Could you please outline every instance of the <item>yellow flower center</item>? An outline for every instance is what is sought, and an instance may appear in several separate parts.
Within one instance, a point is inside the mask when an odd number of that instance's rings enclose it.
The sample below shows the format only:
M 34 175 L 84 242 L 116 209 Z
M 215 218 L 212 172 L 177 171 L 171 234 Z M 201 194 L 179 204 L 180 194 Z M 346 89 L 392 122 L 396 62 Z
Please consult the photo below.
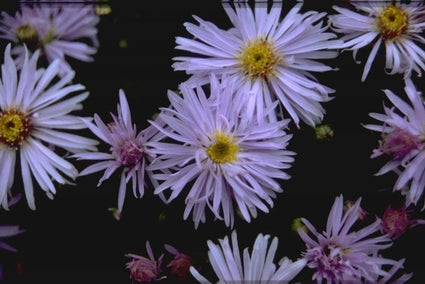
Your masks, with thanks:
M 241 66 L 246 75 L 253 79 L 260 77 L 261 78 L 272 75 L 274 71 L 276 66 L 279 62 L 281 60 L 281 56 L 274 50 L 273 44 L 263 39 L 257 39 L 250 42 L 244 47 L 242 49 L 241 53 L 237 57 L 240 61 Z
M 407 12 L 400 7 L 392 6 L 388 6 L 378 17 L 378 27 L 384 40 L 392 40 L 397 38 L 407 30 L 408 26 L 408 16 Z
M 227 163 L 232 162 L 237 160 L 236 156 L 239 151 L 238 145 L 228 136 L 224 134 L 220 133 L 216 133 L 214 139 L 214 143 L 209 146 L 206 151 L 209 158 L 216 163 Z
M 11 147 L 16 147 L 22 144 L 22 143 L 29 134 L 30 132 L 30 122 L 28 118 L 22 113 L 14 109 L 9 110 L 0 112 L 0 142 L 7 145 Z
M 18 40 L 21 44 L 25 43 L 30 50 L 32 50 L 36 49 L 39 43 L 38 34 L 35 28 L 31 24 L 27 24 L 18 27 L 15 32 L 16 36 Z

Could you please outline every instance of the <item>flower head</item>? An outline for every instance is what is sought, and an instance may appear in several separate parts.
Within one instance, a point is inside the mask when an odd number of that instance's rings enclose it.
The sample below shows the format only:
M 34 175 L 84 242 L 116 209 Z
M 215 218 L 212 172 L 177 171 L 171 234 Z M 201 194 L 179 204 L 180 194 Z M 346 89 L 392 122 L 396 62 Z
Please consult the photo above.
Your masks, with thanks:
M 23 185 L 28 204 L 31 209 L 35 209 L 33 190 L 33 176 L 40 187 L 51 199 L 56 191 L 54 183 L 65 184 L 71 183 L 64 176 L 74 180 L 79 173 L 72 164 L 56 153 L 54 149 L 61 148 L 67 152 L 74 153 L 90 150 L 96 150 L 96 141 L 67 132 L 63 130 L 77 130 L 86 128 L 80 117 L 71 114 L 72 110 L 82 110 L 81 102 L 90 94 L 86 92 L 70 97 L 72 93 L 84 90 L 84 86 L 79 84 L 67 85 L 73 78 L 74 72 L 67 73 L 62 79 L 55 82 L 54 80 L 59 71 L 60 62 L 56 60 L 45 69 L 36 69 L 39 52 L 35 52 L 29 59 L 27 52 L 21 71 L 18 73 L 15 63 L 10 56 L 11 44 L 7 44 L 3 61 L 0 86 L 0 165 L 0 181 L 0 203 L 3 208 L 8 208 L 8 197 L 11 193 L 15 174 L 15 163 L 19 154 Z
M 174 256 L 174 257 L 167 266 L 171 268 L 171 274 L 175 276 L 178 280 L 183 281 L 187 279 L 190 274 L 189 270 L 193 263 L 192 259 L 189 255 L 182 253 L 174 247 L 168 244 L 165 244 L 164 246 L 166 250 Z
M 319 233 L 311 223 L 306 219 L 302 219 L 309 231 L 301 230 L 297 231 L 306 245 L 306 249 L 302 254 L 309 268 L 314 269 L 313 279 L 320 283 L 324 280 L 329 282 L 338 283 L 346 283 L 343 281 L 351 281 L 372 280 L 379 276 L 386 275 L 386 272 L 381 269 L 382 264 L 394 264 L 393 260 L 377 256 L 379 251 L 392 245 L 391 240 L 388 236 L 379 234 L 381 221 L 378 219 L 373 223 L 365 227 L 358 231 L 351 231 L 352 227 L 359 218 L 360 198 L 344 214 L 344 203 L 342 195 L 336 198 L 328 217 L 326 231 Z
M 413 213 L 413 210 L 408 210 L 406 205 L 398 208 L 393 209 L 391 205 L 388 206 L 384 213 L 382 217 L 382 222 L 381 231 L 389 235 L 393 240 L 398 238 L 409 229 L 419 224 L 425 224 L 425 220 L 419 219 L 411 219 L 411 213 Z
M 97 51 L 99 44 L 97 37 L 97 30 L 96 26 L 100 18 L 96 15 L 93 7 L 84 3 L 68 5 L 57 3 L 53 5 L 33 4 L 29 5 L 22 4 L 19 11 L 12 16 L 3 11 L 1 14 L 2 18 L 0 21 L 0 37 L 10 41 L 14 44 L 12 54 L 16 55 L 17 64 L 20 69 L 23 65 L 25 57 L 25 45 L 32 53 L 39 49 L 41 55 L 49 62 L 59 58 L 59 75 L 64 76 L 72 69 L 66 59 L 68 57 L 87 62 L 93 61 L 93 56 Z M 84 42 L 87 38 L 91 41 L 91 45 Z
M 376 275 L 376 277 L 372 280 L 366 280 L 362 282 L 365 284 L 385 284 L 389 283 L 400 284 L 407 283 L 409 279 L 413 276 L 413 273 L 405 273 L 399 276 L 393 277 L 400 272 L 398 271 L 403 268 L 403 266 L 405 259 L 402 259 L 398 261 L 394 261 L 391 263 L 386 263 L 385 266 L 389 266 L 389 269 L 385 270 L 386 274 L 384 275 Z M 381 269 L 383 269 L 383 265 L 381 265 Z
M 146 250 L 148 254 L 149 258 L 129 253 L 124 256 L 128 257 L 132 260 L 126 263 L 126 267 L 130 272 L 130 278 L 133 284 L 136 281 L 140 283 L 149 282 L 163 279 L 165 276 L 160 277 L 162 261 L 164 254 L 163 254 L 156 260 L 153 254 L 149 241 L 146 241 Z
M 81 171 L 80 176 L 88 175 L 100 171 L 105 170 L 103 175 L 98 182 L 98 187 L 113 174 L 117 170 L 121 167 L 121 178 L 118 196 L 118 213 L 122 212 L 126 190 L 126 186 L 129 180 L 132 180 L 132 187 L 134 196 L 141 198 L 144 194 L 146 184 L 145 180 L 146 166 L 155 156 L 144 146 L 149 139 L 156 139 L 158 131 L 151 125 L 137 134 L 136 126 L 132 122 L 130 109 L 125 95 L 123 90 L 119 90 L 119 98 L 120 102 L 117 107 L 117 114 L 111 114 L 112 118 L 112 122 L 105 124 L 97 114 L 94 115 L 94 124 L 88 120 L 83 120 L 88 128 L 98 137 L 104 142 L 110 145 L 110 153 L 92 152 L 86 152 L 73 155 L 74 158 L 86 160 L 92 160 L 99 161 Z M 155 180 L 151 179 L 156 186 Z M 150 172 L 147 176 L 151 177 Z
M 258 209 L 268 213 L 267 205 L 272 206 L 277 192 L 282 192 L 281 186 L 275 179 L 288 179 L 289 175 L 283 171 L 288 168 L 294 153 L 285 149 L 291 136 L 283 130 L 287 125 L 287 120 L 272 122 L 249 120 L 240 104 L 233 99 L 235 85 L 232 79 L 219 80 L 213 76 L 211 78 L 209 99 L 202 87 L 193 88 L 184 83 L 180 85 L 182 96 L 170 91 L 168 95 L 171 104 L 170 108 L 163 108 L 159 116 L 164 126 L 151 122 L 156 128 L 167 136 L 167 140 L 147 143 L 149 147 L 157 156 L 148 168 L 153 171 L 161 170 L 163 173 L 153 175 L 156 179 L 164 181 L 155 189 L 155 193 L 161 193 L 167 189 L 171 190 L 169 201 L 174 199 L 187 189 L 185 220 L 193 208 L 193 218 L 196 228 L 200 221 L 205 222 L 205 207 L 209 208 L 216 218 L 224 219 L 226 226 L 233 226 L 234 218 L 233 204 L 237 205 L 244 218 L 249 222 L 252 216 L 256 217 Z M 266 113 L 274 110 L 269 108 Z
M 385 49 L 385 69 L 389 70 L 388 74 L 403 73 L 407 79 L 413 70 L 420 76 L 425 67 L 425 53 L 423 49 L 425 38 L 420 35 L 424 29 L 425 11 L 423 4 L 418 1 L 413 1 L 408 4 L 397 3 L 400 1 L 370 1 L 359 3 L 351 2 L 356 11 L 349 9 L 336 6 L 333 7 L 339 14 L 329 16 L 331 26 L 335 32 L 342 34 L 342 38 L 345 42 L 343 47 L 353 51 L 353 56 L 356 57 L 357 52 L 361 49 L 371 45 L 373 46 L 366 62 L 361 80 L 364 81 L 369 73 L 371 66 L 377 54 L 383 45 Z
M 423 194 L 425 186 L 424 171 L 425 173 L 425 107 L 420 94 L 416 89 L 412 81 L 408 78 L 405 82 L 405 91 L 412 105 L 409 105 L 388 89 L 383 91 L 394 106 L 390 108 L 384 106 L 385 114 L 371 113 L 370 116 L 382 123 L 381 125 L 371 124 L 364 125 L 365 128 L 382 133 L 382 139 L 379 143 L 379 147 L 373 151 L 371 158 L 375 158 L 385 154 L 391 158 L 380 170 L 376 175 L 381 175 L 393 171 L 398 174 L 398 178 L 394 185 L 394 190 L 405 191 L 406 205 L 415 204 L 415 206 Z
M 278 242 L 277 236 L 273 238 L 269 247 L 270 235 L 259 234 L 256 239 L 250 256 L 248 247 L 244 249 L 242 258 L 239 249 L 236 231 L 233 231 L 231 237 L 231 245 L 228 237 L 219 240 L 220 245 L 216 245 L 212 241 L 208 241 L 209 250 L 208 255 L 212 268 L 219 279 L 219 283 L 287 283 L 297 276 L 300 271 L 305 267 L 306 262 L 303 258 L 293 262 L 285 256 L 276 265 L 274 262 L 275 254 L 277 250 Z M 195 278 L 201 283 L 211 283 L 206 279 L 192 266 L 190 270 Z
M 330 32 L 326 32 L 327 26 L 323 25 L 323 20 L 326 14 L 312 11 L 303 14 L 299 12 L 303 5 L 297 5 L 280 21 L 282 9 L 281 4 L 274 4 L 270 9 L 263 3 L 256 3 L 254 10 L 246 3 L 236 3 L 233 8 L 229 3 L 224 3 L 224 9 L 234 27 L 228 30 L 222 30 L 212 23 L 193 16 L 200 26 L 189 23 L 185 23 L 186 30 L 196 39 L 191 39 L 180 37 L 176 37 L 177 49 L 188 51 L 199 56 L 179 56 L 172 59 L 176 62 L 172 65 L 175 70 L 183 70 L 192 76 L 193 81 L 199 82 L 206 79 L 211 72 L 218 76 L 227 75 L 234 79 L 237 83 L 235 95 L 239 102 L 246 104 L 249 110 L 248 115 L 263 119 L 263 107 L 269 107 L 278 99 L 280 107 L 276 109 L 279 115 L 283 115 L 281 108 L 285 109 L 298 127 L 300 119 L 310 125 L 314 125 L 322 120 L 325 111 L 320 104 L 331 99 L 328 95 L 334 91 L 316 81 L 311 72 L 323 72 L 333 69 L 316 60 L 335 58 L 339 53 L 331 50 L 339 47 L 342 41 L 333 39 L 337 36 Z M 268 114 L 268 119 L 277 120 L 276 111 Z

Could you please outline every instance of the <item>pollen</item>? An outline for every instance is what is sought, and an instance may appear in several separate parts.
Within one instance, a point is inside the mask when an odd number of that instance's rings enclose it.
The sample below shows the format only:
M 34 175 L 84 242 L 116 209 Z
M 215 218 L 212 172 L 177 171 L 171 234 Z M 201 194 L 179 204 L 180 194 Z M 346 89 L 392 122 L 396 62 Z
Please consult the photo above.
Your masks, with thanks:
M 379 14 L 378 19 L 378 28 L 384 40 L 392 40 L 397 38 L 401 35 L 407 30 L 408 26 L 408 15 L 406 11 L 399 7 L 393 5 L 386 8 L 383 12 Z
M 11 147 L 16 147 L 20 146 L 30 133 L 30 120 L 26 116 L 26 115 L 14 109 L 13 109 L 0 112 L 0 142 L 7 145 Z
M 239 146 L 228 136 L 219 132 L 215 134 L 213 141 L 215 142 L 208 147 L 206 152 L 208 156 L 213 162 L 218 163 L 229 163 L 237 160 L 236 156 L 239 151 Z
M 277 65 L 280 61 L 281 57 L 276 51 L 272 43 L 266 40 L 262 39 L 258 39 L 251 41 L 245 46 L 237 57 L 239 59 L 241 67 L 245 74 L 247 76 L 253 79 L 258 78 L 263 78 L 269 76 L 273 74 Z

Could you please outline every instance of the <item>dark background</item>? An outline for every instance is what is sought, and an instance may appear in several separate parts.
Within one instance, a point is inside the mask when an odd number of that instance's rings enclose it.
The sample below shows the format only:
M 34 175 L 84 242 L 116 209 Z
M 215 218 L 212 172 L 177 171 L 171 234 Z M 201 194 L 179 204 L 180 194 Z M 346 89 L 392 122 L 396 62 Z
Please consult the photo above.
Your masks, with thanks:
M 204 275 L 215 281 L 215 277 L 207 262 L 207 240 L 216 241 L 231 233 L 232 229 L 225 227 L 224 222 L 213 222 L 211 214 L 207 213 L 207 223 L 201 224 L 195 231 L 191 217 L 183 222 L 184 195 L 167 206 L 148 189 L 142 199 L 134 199 L 130 187 L 127 192 L 122 219 L 117 222 L 107 208 L 116 206 L 119 183 L 118 171 L 98 189 L 96 185 L 102 173 L 79 178 L 76 185 L 58 188 L 54 200 L 49 200 L 39 188 L 35 188 L 36 212 L 29 209 L 24 198 L 8 211 L 0 211 L 0 223 L 19 224 L 26 232 L 5 241 L 19 249 L 18 253 L 0 252 L 0 261 L 3 265 L 6 283 L 131 283 L 125 265 L 128 260 L 123 254 L 132 253 L 146 256 L 145 241 L 150 240 L 156 258 L 164 251 L 163 245 L 167 243 L 192 256 Z M 293 177 L 281 183 L 285 193 L 279 194 L 269 214 L 262 213 L 249 224 L 237 216 L 234 228 L 238 232 L 240 248 L 251 247 L 258 233 L 270 234 L 279 238 L 278 258 L 285 256 L 295 260 L 304 248 L 303 242 L 291 229 L 292 219 L 303 216 L 312 222 L 319 231 L 324 230 L 328 214 L 336 196 L 342 193 L 345 199 L 355 200 L 362 196 L 362 207 L 370 213 L 371 222 L 374 215 L 381 216 L 388 204 L 401 207 L 403 199 L 398 192 L 391 191 L 396 175 L 373 176 L 385 162 L 386 158 L 371 160 L 370 155 L 378 143 L 379 134 L 366 129 L 360 124 L 377 122 L 367 115 L 371 112 L 383 112 L 383 102 L 389 105 L 381 89 L 388 88 L 405 98 L 401 75 L 387 76 L 383 70 L 384 62 L 382 55 L 378 56 L 366 81 L 362 83 L 360 79 L 369 50 L 359 53 L 362 64 L 355 63 L 350 52 L 343 52 L 337 59 L 325 61 L 328 65 L 340 68 L 339 72 L 313 73 L 323 84 L 335 89 L 334 100 L 323 104 L 327 112 L 323 122 L 331 126 L 335 133 L 332 139 L 325 141 L 317 140 L 313 129 L 303 123 L 298 131 L 292 123 L 289 130 L 294 134 L 288 148 L 298 153 L 292 166 L 287 172 Z M 188 78 L 183 72 L 174 72 L 171 67 L 173 57 L 184 53 L 174 49 L 176 36 L 190 37 L 183 26 L 183 22 L 195 22 L 191 15 L 196 15 L 223 28 L 231 27 L 220 1 L 143 1 L 130 3 L 116 0 L 107 2 L 112 9 L 110 14 L 102 16 L 98 28 L 100 47 L 92 63 L 69 60 L 76 71 L 74 82 L 84 84 L 91 95 L 84 103 L 84 115 L 92 116 L 95 112 L 105 121 L 110 120 L 110 112 L 115 112 L 120 87 L 126 92 L 135 123 L 140 131 L 148 125 L 147 120 L 163 106 L 168 106 L 166 94 L 168 89 L 175 90 L 180 82 Z M 411 283 L 421 283 L 425 278 L 423 255 L 424 251 L 425 227 L 419 226 L 411 230 L 395 241 L 393 247 L 383 251 L 384 256 L 398 260 L 406 257 L 405 272 L 415 272 Z M 343 2 L 306 1 L 302 11 L 314 10 L 334 13 L 330 5 Z M 306 267 L 296 280 L 306 283 L 311 283 L 311 271 Z M 8 4 L 1 9 L 13 15 L 18 7 L 17 2 Z M 424 86 L 423 78 L 413 77 L 414 82 L 423 92 Z M 23 192 L 18 175 L 13 189 L 15 193 Z M 170 274 L 165 266 L 171 258 L 167 253 L 164 260 L 164 274 Z M 295 2 L 284 2 L 283 11 L 288 11 Z M 90 163 L 76 162 L 76 166 L 81 170 Z M 7 42 L 0 40 L 3 49 Z M 424 218 L 423 212 L 417 216 Z M 95 138 L 90 132 L 87 136 Z

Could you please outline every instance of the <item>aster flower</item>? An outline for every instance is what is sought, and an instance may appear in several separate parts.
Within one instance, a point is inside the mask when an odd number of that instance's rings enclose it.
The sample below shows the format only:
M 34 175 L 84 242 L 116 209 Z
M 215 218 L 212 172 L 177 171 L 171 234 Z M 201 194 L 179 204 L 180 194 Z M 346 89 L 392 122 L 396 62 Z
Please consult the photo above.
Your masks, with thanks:
M 19 228 L 19 225 L 13 225 L 3 224 L 1 225 L 0 226 L 0 249 L 1 249 L 12 252 L 16 252 L 19 251 L 15 248 L 11 246 L 1 239 L 18 235 L 24 232 L 25 232 L 25 230 Z M 8 207 L 14 206 L 20 199 L 21 198 L 21 194 L 16 194 L 18 195 L 12 197 L 9 201 L 8 203 Z M 1 263 L 0 265 L 0 271 L 1 269 Z M 1 276 L 0 279 L 1 281 Z
M 332 7 L 339 13 L 334 15 L 329 16 L 331 26 L 334 31 L 343 35 L 341 38 L 344 42 L 344 48 L 353 51 L 353 56 L 355 60 L 358 51 L 363 48 L 372 47 L 365 65 L 361 81 L 365 81 L 376 55 L 381 52 L 385 54 L 385 68 L 388 74 L 404 73 L 406 79 L 414 71 L 420 76 L 425 67 L 425 53 L 424 49 L 425 39 L 421 34 L 425 27 L 425 9 L 420 1 L 413 1 L 409 4 L 399 3 L 400 1 L 363 1 L 360 3 L 351 2 L 356 11 L 350 9 L 334 6 Z
M 72 69 L 67 60 L 68 57 L 87 62 L 93 61 L 93 56 L 97 51 L 99 44 L 97 37 L 97 30 L 96 26 L 99 22 L 99 18 L 95 13 L 94 7 L 83 3 L 68 5 L 57 3 L 53 5 L 39 4 L 32 3 L 32 6 L 22 4 L 19 11 L 12 16 L 3 11 L 1 14 L 2 18 L 0 21 L 0 37 L 9 41 L 13 44 L 12 54 L 16 56 L 16 60 L 19 68 L 23 66 L 25 55 L 25 50 L 24 45 L 32 52 L 40 48 L 40 56 L 46 59 L 49 63 L 56 59 L 59 59 L 59 75 L 64 76 Z M 86 43 L 90 39 L 90 44 Z
M 393 209 L 391 205 L 388 206 L 383 214 L 382 218 L 381 229 L 382 232 L 388 234 L 390 238 L 394 240 L 398 238 L 407 231 L 407 230 L 420 224 L 425 224 L 425 220 L 419 219 L 412 219 L 411 213 L 415 212 L 411 209 L 407 209 L 406 204 L 398 208 Z
M 177 249 L 169 244 L 165 244 L 164 247 L 168 252 L 174 256 L 173 258 L 167 266 L 171 268 L 171 274 L 175 276 L 178 280 L 182 281 L 187 280 L 188 276 L 190 275 L 190 271 L 189 270 L 192 264 L 192 259 L 189 255 L 182 253 Z
M 19 225 L 13 225 L 1 224 L 0 227 L 0 249 L 1 249 L 13 252 L 17 252 L 17 249 L 11 246 L 4 241 L 2 239 L 18 235 L 26 231 L 25 230 L 20 228 L 19 229 Z
M 184 70 L 197 82 L 204 80 L 210 72 L 220 76 L 224 74 L 236 79 L 238 91 L 235 95 L 238 102 L 244 102 L 248 107 L 250 116 L 254 115 L 259 119 L 263 119 L 263 109 L 271 106 L 276 99 L 280 104 L 277 109 L 278 117 L 275 112 L 269 114 L 268 119 L 275 120 L 283 115 L 283 107 L 298 127 L 300 119 L 310 125 L 314 125 L 322 120 L 325 112 L 320 103 L 330 101 L 329 94 L 335 91 L 319 83 L 311 72 L 324 72 L 333 69 L 316 60 L 335 58 L 339 52 L 330 49 L 338 48 L 343 41 L 333 40 L 337 36 L 331 32 L 326 32 L 328 26 L 323 24 L 326 13 L 311 11 L 303 14 L 299 12 L 303 4 L 295 5 L 284 18 L 280 21 L 282 6 L 278 3 L 273 5 L 269 11 L 265 3 L 257 3 L 253 10 L 247 3 L 236 3 L 234 8 L 228 3 L 224 3 L 224 8 L 230 20 L 234 27 L 229 30 L 224 30 L 211 23 L 194 16 L 199 26 L 188 22 L 184 24 L 187 30 L 195 39 L 176 37 L 177 49 L 192 52 L 192 56 L 182 56 L 174 57 L 173 70 Z
M 311 223 L 303 217 L 302 220 L 308 230 L 299 229 L 298 233 L 306 245 L 306 249 L 302 253 L 303 257 L 307 262 L 307 266 L 315 271 L 312 279 L 320 283 L 324 280 L 330 283 L 346 283 L 350 281 L 360 282 L 365 280 L 370 281 L 388 274 L 382 268 L 383 265 L 394 265 L 395 261 L 378 256 L 379 251 L 392 245 L 391 239 L 386 235 L 379 234 L 381 224 L 381 220 L 378 219 L 373 223 L 364 227 L 358 231 L 352 230 L 353 225 L 359 220 L 360 197 L 355 204 L 344 213 L 344 203 L 342 195 L 336 198 L 328 217 L 326 229 L 323 233 L 319 233 Z
M 10 55 L 12 45 L 8 44 L 5 51 L 0 84 L 0 152 L 0 203 L 3 208 L 8 209 L 8 200 L 14 181 L 17 156 L 19 157 L 24 190 L 29 207 L 35 209 L 33 190 L 33 178 L 50 199 L 56 191 L 54 183 L 65 184 L 70 184 L 67 178 L 74 180 L 78 176 L 78 171 L 72 164 L 55 152 L 56 147 L 71 153 L 90 150 L 96 150 L 97 141 L 71 133 L 67 133 L 62 130 L 78 130 L 86 128 L 80 117 L 70 114 L 73 110 L 82 110 L 82 102 L 90 94 L 86 92 L 70 97 L 72 93 L 84 90 L 84 86 L 79 84 L 69 85 L 74 76 L 74 72 L 70 72 L 57 82 L 53 80 L 58 73 L 60 61 L 56 60 L 45 70 L 36 68 L 39 52 L 35 52 L 30 58 L 26 55 L 22 69 L 18 74 L 15 63 Z
M 406 199 L 406 205 L 415 204 L 415 206 L 423 194 L 425 186 L 425 134 L 424 130 L 425 120 L 425 109 L 420 92 L 417 91 L 412 81 L 408 78 L 405 82 L 405 91 L 412 105 L 410 105 L 401 99 L 390 90 L 384 90 L 387 97 L 394 106 L 390 108 L 385 106 L 384 107 L 385 114 L 375 113 L 370 114 L 371 117 L 381 122 L 381 125 L 371 124 L 364 125 L 365 128 L 382 133 L 382 138 L 379 142 L 378 148 L 373 151 L 371 158 L 375 158 L 384 155 L 391 157 L 391 160 L 386 163 L 379 171 L 376 175 L 382 175 L 392 171 L 398 174 L 398 178 L 394 185 L 394 191 L 402 191 Z
M 288 257 L 283 257 L 278 264 L 274 263 L 275 254 L 277 250 L 278 242 L 277 236 L 273 238 L 269 247 L 270 235 L 259 234 L 256 239 L 253 247 L 251 256 L 248 248 L 244 249 L 242 258 L 240 252 L 237 237 L 237 233 L 233 231 L 231 237 L 231 245 L 227 236 L 223 239 L 219 240 L 220 245 L 215 244 L 209 240 L 208 243 L 209 250 L 208 255 L 212 268 L 219 279 L 218 283 L 287 283 L 297 276 L 300 271 L 305 267 L 306 262 L 303 258 L 293 262 Z M 190 270 L 195 279 L 202 283 L 211 283 L 192 266 Z
M 385 284 L 389 283 L 396 284 L 401 284 L 405 283 L 412 278 L 413 274 L 414 273 L 405 273 L 398 277 L 394 277 L 395 274 L 399 272 L 399 270 L 404 267 L 403 266 L 405 259 L 400 260 L 388 265 L 390 266 L 388 270 L 386 270 L 387 274 L 384 276 L 378 276 L 377 274 L 376 278 L 371 281 L 366 280 L 362 283 L 366 284 Z
M 160 280 L 165 278 L 165 276 L 160 277 L 161 269 L 162 262 L 164 254 L 161 254 L 157 261 L 155 258 L 152 249 L 150 245 L 149 241 L 146 241 L 146 250 L 148 254 L 149 258 L 129 253 L 124 255 L 132 260 L 126 263 L 126 267 L 130 272 L 130 278 L 134 284 L 136 281 L 140 283 Z
M 274 179 L 288 179 L 289 175 L 283 171 L 290 167 L 294 153 L 285 149 L 291 137 L 283 129 L 287 126 L 288 120 L 265 122 L 249 121 L 244 111 L 233 99 L 235 88 L 234 80 L 219 80 L 211 75 L 210 91 L 209 98 L 202 87 L 191 88 L 189 84 L 181 83 L 180 88 L 181 96 L 169 90 L 168 96 L 171 106 L 163 109 L 159 115 L 165 126 L 150 122 L 169 138 L 168 140 L 147 143 L 152 152 L 158 155 L 148 168 L 153 171 L 169 169 L 169 173 L 158 173 L 153 176 L 162 183 L 154 190 L 156 194 L 171 190 L 167 203 L 173 200 L 187 189 L 185 219 L 193 209 L 193 219 L 196 229 L 200 221 L 205 222 L 205 210 L 207 206 L 217 219 L 224 220 L 226 226 L 234 226 L 234 202 L 247 222 L 257 215 L 257 208 L 264 212 L 268 212 L 268 204 L 271 208 L 277 193 L 282 192 L 281 185 Z M 270 108 L 264 111 L 265 115 L 274 109 Z
M 146 184 L 145 180 L 146 166 L 155 156 L 144 146 L 149 139 L 160 139 L 163 135 L 156 135 L 158 132 L 152 125 L 137 134 L 136 125 L 132 123 L 131 112 L 124 91 L 119 89 L 119 103 L 117 106 L 117 115 L 111 113 L 112 119 L 111 123 L 105 124 L 97 114 L 94 115 L 94 123 L 88 120 L 84 120 L 85 125 L 100 139 L 111 146 L 109 153 L 97 152 L 87 152 L 75 154 L 71 157 L 81 160 L 93 160 L 97 162 L 89 166 L 80 172 L 79 176 L 89 175 L 104 170 L 104 173 L 96 186 L 100 186 L 106 180 L 116 171 L 121 168 L 122 169 L 118 196 L 118 213 L 122 212 L 125 196 L 127 183 L 131 180 L 132 184 L 133 193 L 136 198 L 141 198 L 144 194 Z M 151 179 L 154 185 L 157 185 L 156 180 Z M 151 173 L 147 173 L 150 178 Z

